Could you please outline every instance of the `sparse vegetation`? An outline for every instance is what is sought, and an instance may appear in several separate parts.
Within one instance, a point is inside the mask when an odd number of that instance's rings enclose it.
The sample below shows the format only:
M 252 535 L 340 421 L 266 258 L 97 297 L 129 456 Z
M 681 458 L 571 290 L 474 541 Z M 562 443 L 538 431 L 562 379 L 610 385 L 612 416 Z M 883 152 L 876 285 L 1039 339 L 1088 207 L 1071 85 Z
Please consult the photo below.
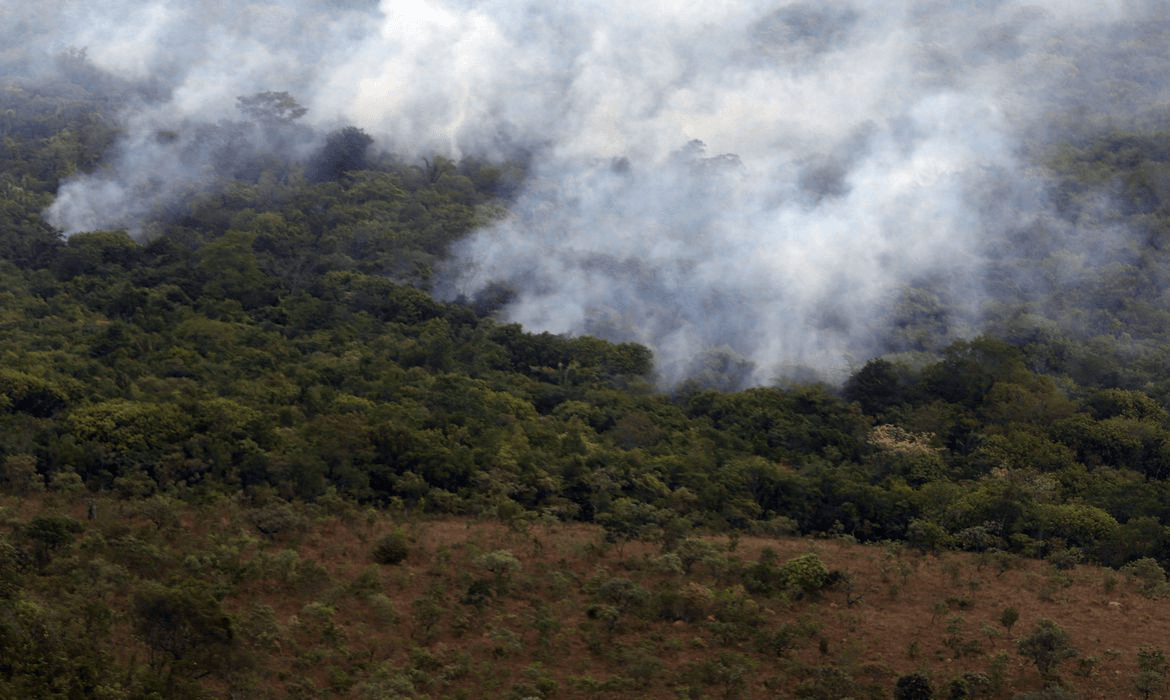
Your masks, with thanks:
M 30 651 L 58 659 L 57 673 L 85 673 L 129 692 L 159 692 L 171 697 L 208 697 L 225 688 L 270 687 L 281 698 L 314 688 L 345 697 L 393 690 L 468 698 L 521 692 L 576 699 L 607 693 L 659 697 L 693 696 L 870 697 L 920 697 L 927 679 L 935 697 L 997 697 L 993 688 L 1032 693 L 1055 679 L 1062 662 L 1075 658 L 1070 640 L 1091 635 L 1105 645 L 1128 628 L 1121 618 L 1113 629 L 1078 619 L 1075 606 L 1055 605 L 1016 646 L 1041 674 L 1020 672 L 1007 662 L 1002 640 L 975 627 L 989 603 L 953 604 L 952 567 L 930 556 L 917 563 L 897 600 L 879 596 L 851 608 L 845 584 L 825 585 L 838 570 L 859 582 L 881 582 L 885 546 L 819 540 L 812 554 L 805 539 L 741 536 L 733 553 L 716 538 L 693 539 L 683 550 L 701 554 L 685 573 L 681 564 L 661 566 L 661 544 L 630 540 L 623 551 L 603 546 L 604 531 L 593 525 L 535 524 L 520 533 L 506 523 L 383 513 L 356 520 L 346 514 L 321 516 L 311 504 L 286 504 L 300 525 L 296 545 L 257 532 L 252 515 L 268 507 L 224 502 L 210 507 L 174 502 L 175 527 L 157 528 L 148 510 L 120 513 L 113 496 L 78 496 L 68 500 L 45 494 L 0 499 L 12 525 L 32 522 L 35 510 L 53 504 L 58 523 L 96 502 L 95 515 L 41 569 L 32 554 L 36 539 L 8 539 L 0 561 L 0 608 L 12 616 L 0 644 L 50 629 Z M 1041 561 L 1024 561 L 980 587 L 981 600 L 1004 601 L 1050 568 Z M 1070 671 L 1081 688 L 1106 687 L 1127 664 L 1113 651 L 1077 659 Z M 1155 697 L 1166 670 L 1159 651 L 1142 648 L 1129 654 L 1133 690 Z M 389 567 L 359 556 L 384 541 L 408 542 L 411 554 Z M 17 676 L 4 690 L 43 682 L 25 652 L 6 645 Z M 1101 596 L 1092 576 L 1067 588 L 1069 599 L 1085 605 Z M 106 596 L 92 601 L 71 596 L 78 569 Z M 1136 595 L 1130 603 L 1160 621 L 1168 613 Z M 968 571 L 979 555 L 971 552 L 948 557 Z M 928 600 L 938 600 L 941 620 L 931 625 Z M 209 507 L 235 525 L 208 522 Z M 1015 623 L 1009 606 L 999 617 L 1004 629 Z M 134 676 L 108 674 L 138 663 Z M 543 543 L 538 550 L 523 545 L 534 536 Z

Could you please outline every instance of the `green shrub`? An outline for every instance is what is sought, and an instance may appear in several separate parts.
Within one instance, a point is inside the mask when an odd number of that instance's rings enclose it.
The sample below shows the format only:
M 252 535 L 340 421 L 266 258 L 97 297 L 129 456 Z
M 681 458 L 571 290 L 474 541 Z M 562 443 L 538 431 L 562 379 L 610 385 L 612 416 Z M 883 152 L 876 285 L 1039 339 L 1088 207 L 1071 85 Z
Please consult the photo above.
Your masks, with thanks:
M 1146 597 L 1151 598 L 1165 597 L 1168 592 L 1165 572 L 1155 559 L 1148 557 L 1144 557 L 1127 564 L 1120 570 L 1126 577 L 1128 581 L 1137 583 L 1139 592 Z
M 263 534 L 271 537 L 277 535 L 303 529 L 307 524 L 304 517 L 291 505 L 287 503 L 271 503 L 249 513 L 248 520 Z
M 1030 633 L 1016 642 L 1020 655 L 1032 660 L 1046 681 L 1055 679 L 1056 669 L 1063 660 L 1076 656 L 1076 652 L 1070 641 L 1069 634 L 1055 622 L 1047 619 L 1040 619 Z
M 803 595 L 811 595 L 825 587 L 829 581 L 829 572 L 816 554 L 808 553 L 789 560 L 781 567 L 780 572 L 787 587 Z
M 409 538 L 402 529 L 398 528 L 380 538 L 373 548 L 372 553 L 375 562 L 385 565 L 396 565 L 405 560 L 409 554 L 410 546 Z
M 596 597 L 599 601 L 613 605 L 624 612 L 628 611 L 638 614 L 647 607 L 649 596 L 648 592 L 642 587 L 624 578 L 615 577 L 600 585 L 596 593 Z
M 1076 565 L 1082 561 L 1083 557 L 1081 550 L 1074 548 L 1065 548 L 1052 552 L 1046 559 L 1047 562 L 1058 570 L 1068 570 L 1073 569 Z
M 906 539 L 908 545 L 924 552 L 936 553 L 950 547 L 954 539 L 942 526 L 932 521 L 919 519 L 911 519 L 907 528 Z
M 933 696 L 933 688 L 928 678 L 918 673 L 900 676 L 896 682 L 894 693 L 895 700 L 930 700 Z
M 1009 634 L 1010 634 L 1012 626 L 1017 622 L 1020 616 L 1018 610 L 1014 607 L 1007 607 L 1002 612 L 999 621 L 1006 629 Z

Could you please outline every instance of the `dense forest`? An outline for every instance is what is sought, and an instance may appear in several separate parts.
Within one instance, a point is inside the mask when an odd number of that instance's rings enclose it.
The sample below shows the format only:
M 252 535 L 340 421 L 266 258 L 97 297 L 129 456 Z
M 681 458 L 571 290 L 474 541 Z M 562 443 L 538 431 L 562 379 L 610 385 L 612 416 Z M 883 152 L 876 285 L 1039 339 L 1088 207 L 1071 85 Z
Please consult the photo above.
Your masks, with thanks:
M 485 518 L 519 529 L 533 523 L 592 523 L 613 543 L 650 542 L 671 553 L 701 534 L 829 536 L 895 542 L 930 552 L 953 550 L 1095 563 L 1111 567 L 1170 565 L 1170 246 L 1170 131 L 1094 129 L 1033 152 L 1061 218 L 1128 232 L 1091 257 L 1053 229 L 1016 232 L 1037 237 L 1031 254 L 987 260 L 989 302 L 980 334 L 953 325 L 944 293 L 924 281 L 906 286 L 886 329 L 888 354 L 859 363 L 842 386 L 794 382 L 738 389 L 736 364 L 714 354 L 703 372 L 676 386 L 660 386 L 649 349 L 635 344 L 530 332 L 495 316 L 509 289 L 441 303 L 428 292 L 449 245 L 505 212 L 526 172 L 526 163 L 433 157 L 411 162 L 381 150 L 356 126 L 318 135 L 299 123 L 295 96 L 273 92 L 241 97 L 234 118 L 155 137 L 179 142 L 213 177 L 150 218 L 142 230 L 96 230 L 62 236 L 41 218 L 65 177 L 99 171 L 118 134 L 117 104 L 150 86 L 114 83 L 75 52 L 62 55 L 60 78 L 0 84 L 0 486 L 8 496 L 45 504 L 43 513 L 4 507 L 0 549 L 0 688 L 5 697 L 170 697 L 205 692 L 234 637 L 216 599 L 234 586 L 213 563 L 173 562 L 129 532 L 98 531 L 80 515 L 131 504 L 162 531 L 169 509 L 247 508 L 257 532 L 270 537 L 297 527 L 296 509 Z M 155 657 L 103 663 L 106 635 L 126 618 Z M 282 143 L 315 142 L 313 152 L 293 158 Z M 493 582 L 477 584 L 484 598 L 503 583 L 506 560 Z M 159 620 L 187 619 L 183 640 Z M 84 602 L 86 589 L 120 591 Z

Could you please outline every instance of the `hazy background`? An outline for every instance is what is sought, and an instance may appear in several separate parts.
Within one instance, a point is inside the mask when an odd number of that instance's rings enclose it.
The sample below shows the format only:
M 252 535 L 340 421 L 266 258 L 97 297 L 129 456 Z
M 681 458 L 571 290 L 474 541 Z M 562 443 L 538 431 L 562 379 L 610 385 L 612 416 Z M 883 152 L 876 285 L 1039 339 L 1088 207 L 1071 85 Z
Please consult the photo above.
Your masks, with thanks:
M 908 307 L 934 309 L 951 337 L 976 333 L 988 298 L 988 259 L 1026 241 L 1059 240 L 1060 250 L 1088 254 L 1119 247 L 1128 232 L 1115 226 L 1084 226 L 1052 211 L 1049 180 L 1034 158 L 1046 143 L 1092 128 L 1162 119 L 1166 112 L 1166 2 L 1068 1 L 643 2 L 592 0 L 558 3 L 499 0 L 484 2 L 47 2 L 33 6 L 4 0 L 3 64 L 32 76 L 49 69 L 51 55 L 84 48 L 89 62 L 127 85 L 122 138 L 100 171 L 65 182 L 46 218 L 64 232 L 119 227 L 138 230 L 149 216 L 216 176 L 216 159 L 198 157 L 197 124 L 240 119 L 235 97 L 267 90 L 287 91 L 308 109 L 303 135 L 267 144 L 303 158 L 326 130 L 353 123 L 406 159 L 433 155 L 527 158 L 531 173 L 509 216 L 459 244 L 435 291 L 446 298 L 473 297 L 491 285 L 505 285 L 513 295 L 501 314 L 531 330 L 591 334 L 650 345 L 666 383 L 713 369 L 744 383 L 766 383 L 784 376 L 835 378 L 875 354 L 904 348 L 891 333 Z M 1040 285 L 1025 269 L 1011 284 Z

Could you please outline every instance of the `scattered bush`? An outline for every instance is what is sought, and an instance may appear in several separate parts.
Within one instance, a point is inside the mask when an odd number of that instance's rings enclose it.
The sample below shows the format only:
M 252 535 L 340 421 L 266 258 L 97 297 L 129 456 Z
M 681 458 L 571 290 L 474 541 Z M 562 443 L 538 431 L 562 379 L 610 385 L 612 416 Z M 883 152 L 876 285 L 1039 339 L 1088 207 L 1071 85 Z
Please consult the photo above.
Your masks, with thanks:
M 1003 610 L 1000 616 L 999 621 L 1002 626 L 1004 626 L 1008 633 L 1010 634 L 1012 626 L 1018 621 L 1020 615 L 1017 609 L 1009 606 Z
M 307 524 L 305 519 L 291 504 L 278 502 L 266 505 L 249 513 L 248 518 L 261 533 L 270 537 L 302 529 Z
M 1150 598 L 1159 598 L 1167 596 L 1170 590 L 1167 585 L 1165 571 L 1154 558 L 1144 557 L 1127 564 L 1120 570 L 1129 582 L 1137 584 L 1139 592 L 1144 596 Z
M 1062 627 L 1052 620 L 1042 619 L 1037 622 L 1031 633 L 1017 641 L 1017 647 L 1020 654 L 1033 662 L 1045 680 L 1055 680 L 1057 667 L 1064 660 L 1076 656 L 1076 652 L 1071 643 L 1069 635 Z
M 409 554 L 410 548 L 409 538 L 403 529 L 399 528 L 379 538 L 372 551 L 372 555 L 375 562 L 385 565 L 396 565 L 405 560 Z
M 916 673 L 902 676 L 897 679 L 894 690 L 894 700 L 930 700 L 933 696 L 933 688 L 928 678 L 920 673 Z
M 1071 570 L 1084 559 L 1081 550 L 1074 548 L 1063 548 L 1055 551 L 1048 555 L 1046 561 L 1055 568 L 1059 570 Z
M 1138 653 L 1138 661 L 1139 673 L 1134 676 L 1132 680 L 1134 688 L 1147 700 L 1153 695 L 1164 693 L 1167 687 L 1167 674 L 1170 670 L 1170 663 L 1160 648 L 1141 648 Z
M 808 553 L 789 560 L 781 567 L 780 572 L 787 588 L 801 595 L 812 595 L 824 588 L 829 581 L 829 572 L 817 555 L 813 553 Z

